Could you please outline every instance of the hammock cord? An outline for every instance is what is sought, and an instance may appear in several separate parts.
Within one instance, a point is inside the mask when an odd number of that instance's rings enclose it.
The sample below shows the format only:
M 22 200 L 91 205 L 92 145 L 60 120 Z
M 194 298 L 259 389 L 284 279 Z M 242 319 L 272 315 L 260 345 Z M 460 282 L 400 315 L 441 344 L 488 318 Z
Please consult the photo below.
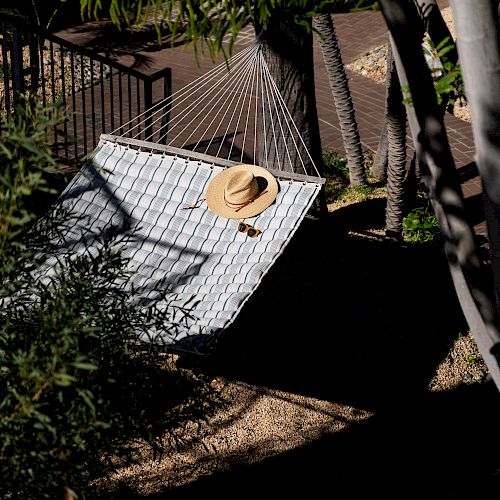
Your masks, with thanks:
M 136 117 L 113 131 L 111 135 L 121 135 L 137 140 L 143 135 L 145 141 L 156 142 L 183 149 L 202 152 L 220 158 L 226 145 L 227 159 L 234 159 L 236 154 L 240 162 L 248 162 L 250 158 L 253 163 L 280 171 L 289 170 L 296 173 L 297 167 L 307 175 L 304 152 L 317 177 L 321 177 L 319 172 L 268 67 L 262 48 L 261 39 L 239 52 L 228 61 L 218 65 L 203 75 L 141 113 Z M 126 134 L 118 134 L 128 127 Z M 253 137 L 248 134 L 251 129 Z

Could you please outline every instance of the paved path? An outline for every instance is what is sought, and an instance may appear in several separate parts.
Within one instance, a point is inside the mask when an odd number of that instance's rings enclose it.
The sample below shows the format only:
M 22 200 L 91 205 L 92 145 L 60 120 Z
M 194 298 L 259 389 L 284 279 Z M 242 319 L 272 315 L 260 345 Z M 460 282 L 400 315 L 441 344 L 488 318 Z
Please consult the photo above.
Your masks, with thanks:
M 119 41 L 121 48 L 127 42 L 129 55 L 121 55 L 119 61 L 129 65 L 142 61 L 142 66 L 135 67 L 147 73 L 153 73 L 167 67 L 172 67 L 172 83 L 174 92 L 204 73 L 214 65 L 207 56 L 200 58 L 199 66 L 195 63 L 192 48 L 182 46 L 171 48 L 166 44 L 160 49 L 153 39 L 132 44 L 130 40 Z M 474 164 L 474 146 L 470 124 L 447 114 L 446 125 L 449 139 L 467 203 L 471 210 L 471 220 L 478 235 L 486 236 L 486 228 L 483 218 L 480 199 L 481 185 Z M 344 63 L 348 64 L 373 48 L 387 42 L 388 34 L 381 12 L 360 12 L 334 15 L 334 22 Z M 385 85 L 348 70 L 349 82 L 361 139 L 364 148 L 376 151 L 384 114 Z M 316 40 L 314 49 L 316 90 L 322 147 L 334 149 L 343 155 L 344 150 L 338 121 L 319 45 Z M 79 44 L 92 46 L 99 34 L 101 48 L 106 42 L 102 35 L 102 24 L 90 24 L 61 32 L 61 36 Z M 247 30 L 239 37 L 238 46 L 245 46 L 253 41 L 253 31 Z M 448 5 L 447 0 L 439 0 L 440 8 Z M 113 40 L 116 48 L 117 41 Z

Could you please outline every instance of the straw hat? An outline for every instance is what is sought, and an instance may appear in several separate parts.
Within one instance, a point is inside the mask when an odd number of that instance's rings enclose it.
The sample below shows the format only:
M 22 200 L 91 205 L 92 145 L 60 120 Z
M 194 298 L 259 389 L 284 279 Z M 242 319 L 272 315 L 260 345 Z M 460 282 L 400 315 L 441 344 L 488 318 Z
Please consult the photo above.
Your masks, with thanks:
M 209 209 L 218 215 L 228 218 L 235 218 L 242 219 L 255 216 L 262 212 L 274 202 L 278 192 L 278 184 L 276 178 L 267 170 L 256 165 L 244 164 L 227 168 L 215 176 L 209 183 L 205 196 Z

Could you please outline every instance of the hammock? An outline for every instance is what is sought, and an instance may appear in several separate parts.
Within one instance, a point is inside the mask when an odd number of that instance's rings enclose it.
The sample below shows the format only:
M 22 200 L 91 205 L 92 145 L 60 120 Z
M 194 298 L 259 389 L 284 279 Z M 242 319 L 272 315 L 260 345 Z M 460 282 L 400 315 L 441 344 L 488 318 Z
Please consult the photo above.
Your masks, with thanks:
M 134 120 L 108 135 L 102 134 L 97 148 L 60 197 L 60 204 L 79 221 L 63 234 L 61 245 L 67 250 L 78 252 L 95 252 L 99 250 L 98 238 L 93 237 L 113 227 L 132 227 L 136 236 L 124 249 L 123 255 L 129 259 L 129 267 L 133 274 L 129 286 L 139 293 L 141 305 L 157 301 L 157 307 L 171 308 L 173 328 L 166 332 L 151 332 L 145 340 L 194 350 L 191 340 L 203 337 L 215 337 L 229 326 L 286 246 L 313 203 L 324 181 L 317 172 L 310 176 L 300 153 L 305 151 L 302 140 L 267 68 L 259 42 L 233 57 L 229 63 L 217 67 Z M 222 170 L 241 163 L 259 164 L 274 174 L 280 186 L 276 202 L 260 214 L 244 221 L 262 231 L 257 239 L 237 231 L 238 221 L 221 217 L 209 210 L 203 199 L 208 183 Z M 49 269 L 57 263 L 55 255 L 46 263 Z

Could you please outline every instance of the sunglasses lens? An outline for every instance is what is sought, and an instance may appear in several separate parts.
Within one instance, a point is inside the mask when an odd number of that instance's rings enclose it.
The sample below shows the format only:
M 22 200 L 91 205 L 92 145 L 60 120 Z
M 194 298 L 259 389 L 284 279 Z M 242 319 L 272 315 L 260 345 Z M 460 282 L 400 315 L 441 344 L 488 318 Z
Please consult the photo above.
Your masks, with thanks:
M 256 229 L 252 228 L 250 228 L 247 233 L 249 237 L 255 237 L 258 233 Z
M 247 225 L 244 223 L 239 223 L 238 227 L 238 231 L 241 232 L 245 232 L 247 228 Z

